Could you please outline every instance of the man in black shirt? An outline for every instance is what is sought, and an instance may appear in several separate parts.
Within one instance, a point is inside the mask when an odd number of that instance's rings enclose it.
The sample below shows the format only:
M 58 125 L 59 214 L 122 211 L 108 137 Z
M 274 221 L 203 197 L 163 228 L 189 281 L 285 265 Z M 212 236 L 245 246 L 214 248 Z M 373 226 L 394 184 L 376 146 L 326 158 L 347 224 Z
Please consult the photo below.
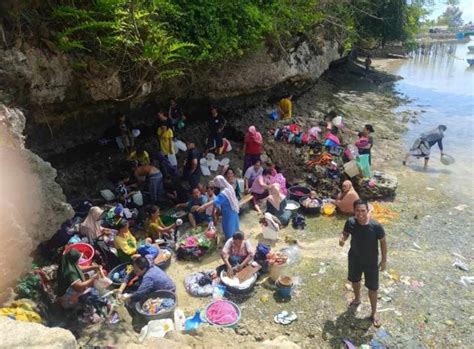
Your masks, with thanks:
M 200 172 L 199 161 L 201 157 L 200 151 L 196 148 L 195 144 L 191 142 L 186 142 L 187 150 L 187 157 L 184 165 L 183 174 L 183 178 L 189 182 L 191 189 L 193 189 L 199 186 L 200 178 Z
M 368 289 L 369 298 L 371 306 L 371 312 L 370 319 L 375 327 L 380 327 L 380 321 L 376 313 L 377 303 L 377 292 L 379 285 L 379 270 L 384 271 L 386 267 L 387 255 L 387 246 L 383 227 L 377 222 L 369 218 L 368 213 L 368 203 L 364 200 L 358 200 L 354 202 L 354 212 L 355 216 L 348 219 L 345 224 L 344 229 L 340 237 L 339 244 L 342 247 L 351 234 L 351 245 L 348 258 L 348 280 L 352 282 L 354 293 L 354 298 L 350 305 L 356 307 L 361 303 L 360 293 L 361 285 L 361 277 L 364 273 L 365 285 Z M 378 262 L 378 242 L 380 242 L 381 258 L 380 265 Z
M 207 145 L 206 154 L 212 150 L 219 152 L 219 150 L 223 145 L 223 131 L 226 124 L 226 120 L 218 114 L 217 107 L 213 106 L 210 110 L 211 112 L 211 116 L 208 122 L 209 132 L 208 140 Z

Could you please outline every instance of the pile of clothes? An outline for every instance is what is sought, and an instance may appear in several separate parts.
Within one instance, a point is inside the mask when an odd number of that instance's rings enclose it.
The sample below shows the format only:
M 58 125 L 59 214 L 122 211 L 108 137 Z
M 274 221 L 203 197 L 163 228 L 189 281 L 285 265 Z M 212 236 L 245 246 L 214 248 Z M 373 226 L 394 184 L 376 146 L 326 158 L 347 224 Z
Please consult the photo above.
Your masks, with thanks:
M 274 136 L 274 140 L 283 141 L 289 144 L 301 145 L 315 145 L 320 144 L 320 137 L 321 129 L 318 127 L 313 127 L 306 131 L 303 130 L 300 125 L 296 124 L 289 124 L 291 125 L 284 126 L 280 128 L 270 130 L 270 135 Z
M 215 247 L 216 243 L 215 239 L 209 239 L 202 228 L 198 228 L 192 230 L 189 234 L 178 241 L 178 248 L 176 254 L 178 259 L 185 260 L 189 259 L 193 260 L 197 259 L 210 251 Z
M 142 310 L 147 314 L 151 315 L 155 315 L 164 310 L 166 310 L 174 306 L 175 304 L 175 300 L 171 298 L 163 298 L 157 297 L 159 298 L 151 298 L 144 302 L 142 306 Z

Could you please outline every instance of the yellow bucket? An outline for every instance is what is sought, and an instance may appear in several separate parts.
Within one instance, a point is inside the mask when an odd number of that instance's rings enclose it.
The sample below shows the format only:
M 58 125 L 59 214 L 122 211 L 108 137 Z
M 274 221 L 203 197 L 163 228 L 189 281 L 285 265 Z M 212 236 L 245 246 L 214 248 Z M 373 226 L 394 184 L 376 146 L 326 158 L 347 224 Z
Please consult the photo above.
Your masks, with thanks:
M 330 203 L 324 203 L 321 210 L 323 214 L 327 216 L 331 216 L 331 215 L 335 214 L 336 210 L 336 206 L 334 204 Z

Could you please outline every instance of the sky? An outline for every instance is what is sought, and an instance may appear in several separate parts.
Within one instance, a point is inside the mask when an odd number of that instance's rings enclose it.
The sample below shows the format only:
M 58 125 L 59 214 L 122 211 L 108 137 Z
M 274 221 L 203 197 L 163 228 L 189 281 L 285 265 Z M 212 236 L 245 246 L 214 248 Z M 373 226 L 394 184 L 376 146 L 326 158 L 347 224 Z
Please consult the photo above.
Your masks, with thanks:
M 472 21 L 474 24 L 474 0 L 460 0 L 460 4 L 457 6 L 463 11 L 463 15 L 462 17 L 464 21 L 464 23 L 469 23 L 467 22 Z M 442 3 L 445 1 L 442 1 L 438 0 L 436 5 L 432 7 L 432 12 L 429 16 L 428 18 L 431 19 L 435 19 L 441 15 L 445 10 L 447 6 Z

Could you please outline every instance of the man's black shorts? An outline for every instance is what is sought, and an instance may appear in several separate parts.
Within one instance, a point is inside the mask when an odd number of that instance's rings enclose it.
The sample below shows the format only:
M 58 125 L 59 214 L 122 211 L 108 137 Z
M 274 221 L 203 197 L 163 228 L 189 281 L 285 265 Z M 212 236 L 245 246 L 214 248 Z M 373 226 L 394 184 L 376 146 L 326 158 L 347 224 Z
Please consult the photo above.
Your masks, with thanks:
M 370 290 L 376 291 L 379 287 L 379 269 L 377 265 L 364 265 L 360 263 L 354 258 L 349 258 L 348 276 L 348 280 L 355 283 L 361 281 L 362 274 L 364 274 L 365 286 Z
M 208 149 L 215 148 L 219 149 L 220 148 L 223 146 L 223 137 L 221 133 L 216 133 L 218 134 L 211 134 L 208 138 L 208 142 L 207 147 Z

